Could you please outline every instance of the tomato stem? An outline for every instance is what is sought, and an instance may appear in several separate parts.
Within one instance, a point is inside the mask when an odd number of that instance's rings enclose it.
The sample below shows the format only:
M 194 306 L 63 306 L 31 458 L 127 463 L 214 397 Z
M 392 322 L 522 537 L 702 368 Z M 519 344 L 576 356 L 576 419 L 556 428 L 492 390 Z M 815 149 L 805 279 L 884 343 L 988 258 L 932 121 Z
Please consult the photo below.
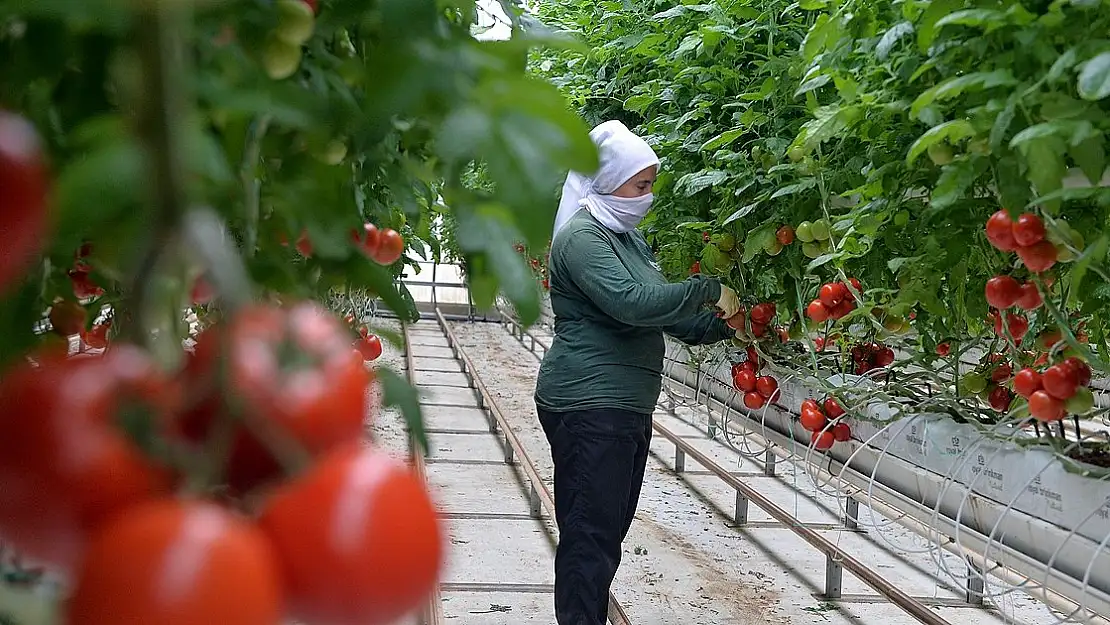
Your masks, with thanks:
M 252 258 L 255 254 L 258 236 L 258 226 L 260 219 L 260 201 L 261 181 L 257 174 L 257 169 L 259 165 L 262 141 L 269 127 L 272 117 L 268 114 L 257 117 L 251 124 L 246 141 L 243 159 L 240 171 L 241 182 L 244 190 L 244 201 L 246 216 L 246 229 L 244 247 L 244 253 L 247 258 Z
M 146 300 L 157 265 L 173 237 L 184 208 L 185 198 L 184 169 L 182 161 L 181 120 L 186 118 L 187 108 L 180 81 L 185 69 L 182 62 L 180 27 L 186 12 L 183 5 L 158 1 L 150 10 L 141 12 L 138 17 L 137 36 L 145 98 L 138 106 L 137 131 L 147 153 L 154 180 L 152 200 L 155 207 L 152 234 L 133 278 L 127 306 L 135 317 L 130 332 L 136 343 L 143 344 L 147 327 Z

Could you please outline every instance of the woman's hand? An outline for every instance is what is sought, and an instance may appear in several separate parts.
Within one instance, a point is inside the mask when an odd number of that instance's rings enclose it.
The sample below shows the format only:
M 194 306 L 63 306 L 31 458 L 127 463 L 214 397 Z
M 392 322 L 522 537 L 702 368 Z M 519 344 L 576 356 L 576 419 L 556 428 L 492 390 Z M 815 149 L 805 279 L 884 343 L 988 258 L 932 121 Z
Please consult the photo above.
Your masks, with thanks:
M 728 319 L 734 316 L 740 310 L 740 303 L 736 293 L 729 287 L 722 284 L 720 297 L 716 303 L 716 307 L 722 311 L 722 318 Z

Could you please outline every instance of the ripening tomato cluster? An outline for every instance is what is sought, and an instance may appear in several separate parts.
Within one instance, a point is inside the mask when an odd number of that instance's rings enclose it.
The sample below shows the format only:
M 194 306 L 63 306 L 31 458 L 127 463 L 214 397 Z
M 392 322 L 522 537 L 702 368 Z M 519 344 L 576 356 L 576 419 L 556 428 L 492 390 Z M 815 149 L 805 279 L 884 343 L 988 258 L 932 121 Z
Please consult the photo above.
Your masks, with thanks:
M 1033 273 L 1041 273 L 1051 268 L 1059 258 L 1059 252 L 1056 246 L 1046 238 L 1046 229 L 1040 217 L 1031 213 L 1023 213 L 1014 221 L 1004 208 L 993 214 L 986 222 L 986 236 L 991 245 L 1001 251 L 1016 252 L 1025 266 Z
M 753 410 L 762 409 L 766 403 L 777 401 L 781 394 L 777 381 L 773 376 L 767 375 L 761 376 L 757 374 L 762 367 L 762 364 L 753 346 L 749 346 L 747 353 L 748 359 L 742 362 L 734 364 L 732 368 L 733 385 L 739 391 L 744 393 L 743 400 L 746 407 Z
M 364 361 L 374 361 L 382 355 L 383 351 L 383 346 L 380 337 L 371 333 L 366 325 L 358 323 L 357 328 L 358 336 L 352 344 L 352 347 L 360 354 Z M 356 319 L 353 315 L 349 314 L 344 319 L 351 328 L 356 328 Z
M 966 393 L 977 396 L 988 403 L 993 409 L 999 412 L 1005 412 L 1009 410 L 1014 398 L 1013 394 L 1006 385 L 1013 376 L 1013 365 L 1006 361 L 1004 354 L 995 353 L 989 355 L 977 370 L 965 374 L 960 381 L 961 388 Z
M 96 358 L 69 358 L 57 350 L 42 350 L 0 375 L 0 534 L 20 553 L 73 579 L 71 594 L 64 606 L 66 625 L 235 623 L 239 625 L 278 625 L 289 618 L 315 623 L 362 625 L 391 623 L 418 606 L 434 588 L 443 562 L 442 529 L 423 481 L 400 459 L 363 444 L 364 428 L 376 409 L 367 391 L 374 378 L 350 345 L 350 332 L 335 316 L 313 302 L 297 302 L 282 306 L 250 305 L 205 330 L 180 371 L 162 372 L 147 353 L 131 344 L 116 344 Z
M 1006 275 L 996 275 L 988 280 L 985 286 L 985 296 L 988 303 L 995 309 L 990 312 L 990 320 L 997 335 L 1004 338 L 1008 334 L 1019 345 L 1029 328 L 1029 321 L 1024 314 L 1005 310 L 1015 306 L 1025 311 L 1034 311 L 1043 304 L 1043 298 L 1035 283 L 1030 282 L 1020 283 L 1013 277 Z
M 544 290 L 549 290 L 550 286 L 548 268 L 550 261 L 550 242 L 549 240 L 547 250 L 542 261 L 539 258 L 531 256 L 524 245 L 519 243 L 514 244 L 514 249 L 528 260 L 533 273 L 540 281 Z
M 799 422 L 806 431 L 811 432 L 811 443 L 818 451 L 825 451 L 832 448 L 835 442 L 843 442 L 851 439 L 851 430 L 849 425 L 841 420 L 845 412 L 836 399 L 832 397 L 827 397 L 822 404 L 811 398 L 804 400 L 801 407 Z
M 856 297 L 862 293 L 862 286 L 859 280 L 851 277 L 847 283 L 841 282 L 830 282 L 821 286 L 818 298 L 810 302 L 806 310 L 807 316 L 816 323 L 822 323 L 829 319 L 838 320 L 852 312 L 856 307 Z
M 1016 393 L 1028 400 L 1030 412 L 1036 419 L 1046 422 L 1061 420 L 1068 414 L 1080 415 L 1090 411 L 1094 405 L 1094 396 L 1089 386 L 1091 378 L 1091 368 L 1077 357 L 1070 357 L 1048 367 L 1041 372 L 1029 367 L 1021 369 L 1014 377 L 1013 384 Z
M 862 375 L 878 368 L 884 368 L 894 363 L 895 353 L 890 347 L 881 343 L 871 342 L 858 344 L 852 347 L 850 353 L 853 363 L 855 374 Z
M 762 302 L 752 306 L 750 313 L 742 308 L 734 315 L 727 320 L 728 325 L 735 330 L 740 330 L 757 339 L 765 337 L 768 329 L 777 314 L 776 305 L 771 302 Z

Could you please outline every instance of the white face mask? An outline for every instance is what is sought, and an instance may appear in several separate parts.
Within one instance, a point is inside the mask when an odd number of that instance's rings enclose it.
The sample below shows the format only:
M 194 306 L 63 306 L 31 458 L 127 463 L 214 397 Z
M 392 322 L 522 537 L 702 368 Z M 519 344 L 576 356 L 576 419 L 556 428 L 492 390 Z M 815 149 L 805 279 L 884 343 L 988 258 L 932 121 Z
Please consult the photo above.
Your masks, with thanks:
M 592 193 L 583 199 L 581 203 L 602 225 L 616 233 L 625 233 L 634 230 L 639 224 L 650 209 L 653 202 L 653 194 L 649 193 L 645 195 L 633 198 L 626 198 L 610 195 L 600 195 Z

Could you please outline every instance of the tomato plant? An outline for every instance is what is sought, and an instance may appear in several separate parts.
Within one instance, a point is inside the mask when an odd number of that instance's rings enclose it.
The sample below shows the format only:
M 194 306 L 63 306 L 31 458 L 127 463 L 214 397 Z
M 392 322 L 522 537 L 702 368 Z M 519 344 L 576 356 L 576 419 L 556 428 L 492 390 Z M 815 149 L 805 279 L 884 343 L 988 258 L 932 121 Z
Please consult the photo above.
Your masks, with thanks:
M 944 394 L 943 409 L 959 420 L 995 423 L 1025 412 L 1030 389 L 1005 402 L 1015 382 L 978 356 L 1003 352 L 1012 370 L 1049 367 L 1075 356 L 1102 376 L 1110 372 L 1110 325 L 1100 311 L 1110 304 L 1110 274 L 1106 134 L 1110 129 L 1110 54 L 1100 42 L 1110 18 L 1100 3 L 1036 3 L 999 11 L 968 1 L 876 2 L 851 7 L 827 2 L 793 2 L 621 5 L 574 0 L 536 7 L 541 19 L 575 33 L 590 51 L 541 51 L 532 56 L 534 70 L 556 81 L 589 122 L 618 118 L 650 140 L 664 162 L 654 189 L 656 206 L 642 227 L 666 274 L 684 279 L 693 264 L 735 288 L 745 304 L 774 303 L 791 337 L 817 349 L 775 348 L 767 332 L 749 337 L 782 370 L 812 372 L 818 380 L 830 371 L 887 378 L 886 392 L 920 404 L 923 391 L 896 375 L 902 367 L 931 361 L 929 393 Z M 1040 414 L 1055 416 L 1053 403 Z
M 527 323 L 539 315 L 540 287 L 514 243 L 540 250 L 548 243 L 555 205 L 542 202 L 570 167 L 589 172 L 598 162 L 587 128 L 554 85 L 528 73 L 523 61 L 534 47 L 563 42 L 506 3 L 512 37 L 496 43 L 475 38 L 480 4 L 429 0 L 248 0 L 238 3 L 181 2 L 44 4 L 0 2 L 0 324 L 0 394 L 14 410 L 0 416 L 0 530 L 6 543 L 76 578 L 76 586 L 43 597 L 67 604 L 67 622 L 280 622 L 289 604 L 274 571 L 301 581 L 301 562 L 277 547 L 290 537 L 280 493 L 297 478 L 342 461 L 339 450 L 360 443 L 381 402 L 400 407 L 417 443 L 425 445 L 416 391 L 380 362 L 382 336 L 354 336 L 340 321 L 350 301 L 375 299 L 403 323 L 417 319 L 416 307 L 403 279 L 423 261 L 453 254 L 465 265 L 475 304 L 489 307 L 502 292 Z M 296 606 L 366 622 L 410 611 L 423 601 L 437 577 L 440 529 L 424 487 L 398 465 L 351 462 L 347 475 L 377 486 L 369 543 L 332 563 L 348 565 L 345 592 L 355 603 L 320 608 L 341 572 L 334 568 L 298 590 Z M 190 574 L 170 581 L 158 571 L 180 553 L 197 557 Z M 330 538 L 316 513 L 293 522 L 299 535 Z M 266 508 L 266 534 L 249 513 Z M 280 552 L 282 566 L 267 561 L 269 549 Z

